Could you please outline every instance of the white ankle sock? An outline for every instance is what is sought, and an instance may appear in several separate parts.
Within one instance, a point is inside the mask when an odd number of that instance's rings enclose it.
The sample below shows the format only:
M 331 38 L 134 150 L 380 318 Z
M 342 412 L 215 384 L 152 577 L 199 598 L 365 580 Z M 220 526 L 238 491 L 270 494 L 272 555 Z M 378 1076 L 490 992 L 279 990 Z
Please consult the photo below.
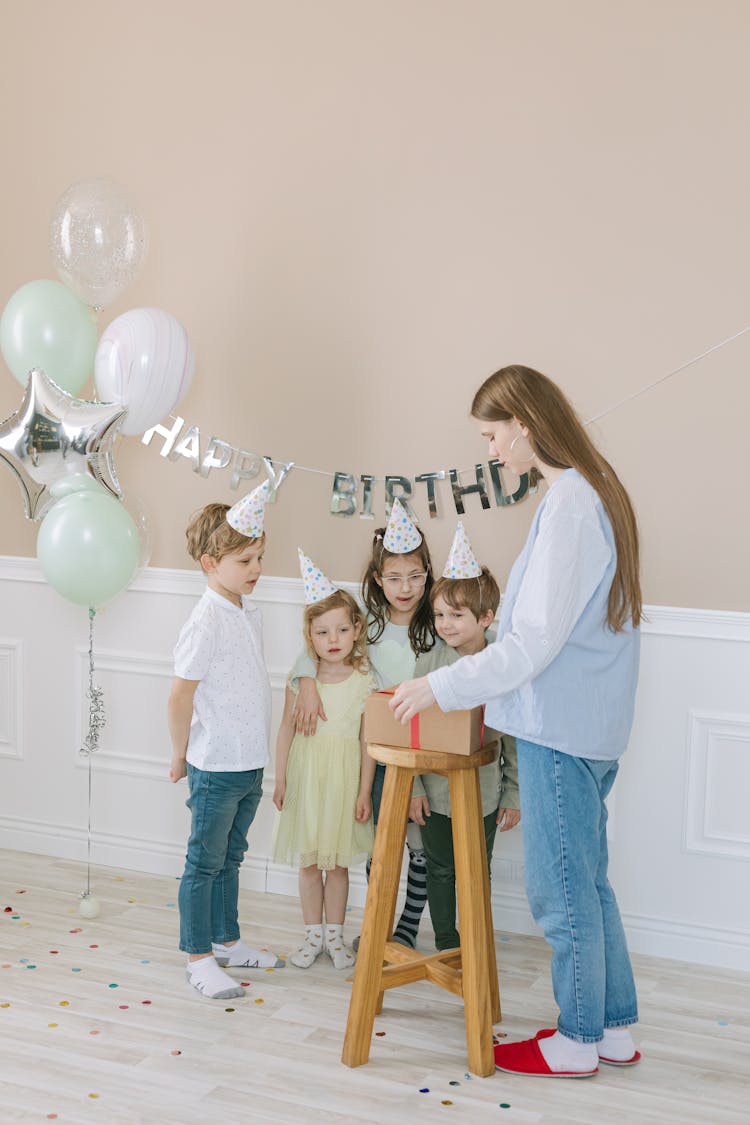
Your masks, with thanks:
M 599 1056 L 621 1062 L 631 1059 L 635 1053 L 635 1047 L 629 1026 L 609 1029 L 605 1028 L 603 1038 L 597 1045 Z
M 188 962 L 187 969 L 187 978 L 194 988 L 208 998 L 217 999 L 227 999 L 244 997 L 245 993 L 244 989 L 236 984 L 219 966 L 213 956 L 209 955 L 198 961 Z
M 314 924 L 305 926 L 305 936 L 302 946 L 289 956 L 289 961 L 298 968 L 309 968 L 323 951 L 323 924 Z
M 351 948 L 345 945 L 343 938 L 343 924 L 326 924 L 325 931 L 325 949 L 331 958 L 336 969 L 346 969 L 354 966 L 357 958 Z
M 597 1043 L 579 1043 L 567 1037 L 556 1031 L 554 1035 L 538 1041 L 539 1047 L 547 1064 L 552 1071 L 563 1071 L 586 1072 L 593 1071 L 598 1065 Z
M 212 946 L 215 958 L 218 964 L 225 967 L 246 968 L 283 968 L 285 963 L 274 954 L 266 949 L 254 949 L 241 940 L 230 946 L 215 942 Z

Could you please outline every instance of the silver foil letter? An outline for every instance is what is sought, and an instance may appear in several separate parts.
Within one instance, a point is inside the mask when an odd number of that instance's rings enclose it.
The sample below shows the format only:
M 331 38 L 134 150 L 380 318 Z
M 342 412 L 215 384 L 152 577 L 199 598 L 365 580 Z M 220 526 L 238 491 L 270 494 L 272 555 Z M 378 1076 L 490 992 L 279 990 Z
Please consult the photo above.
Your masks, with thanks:
M 361 474 L 360 479 L 363 485 L 362 510 L 360 513 L 360 518 L 365 519 L 373 519 L 375 518 L 372 512 L 372 490 L 376 477 L 366 474 Z
M 170 453 L 184 424 L 185 420 L 181 417 L 177 416 L 171 430 L 159 424 L 145 431 L 142 436 L 142 444 L 149 445 L 153 436 L 157 433 L 163 436 L 166 440 L 160 452 L 160 456 L 167 457 Z
M 427 491 L 429 514 L 430 518 L 437 518 L 438 514 L 437 509 L 435 485 L 435 481 L 445 479 L 446 474 L 444 470 L 420 474 L 414 478 L 416 482 L 425 482 L 427 486 Z
M 462 487 L 459 482 L 459 472 L 454 469 L 450 470 L 451 487 L 457 514 L 461 515 L 465 512 L 462 497 L 475 491 L 479 495 L 483 509 L 488 509 L 491 505 L 486 492 L 483 465 L 475 464 L 476 483 Z
M 353 474 L 344 472 L 335 472 L 330 505 L 330 513 L 335 515 L 352 516 L 356 510 L 356 481 Z
M 417 524 L 417 518 L 407 501 L 414 489 L 409 478 L 401 475 L 386 475 L 385 480 L 386 506 L 386 515 L 389 519 L 393 502 L 397 495 L 410 518 Z M 395 489 L 402 490 L 397 493 Z
M 228 466 L 232 458 L 233 451 L 233 447 L 227 443 L 213 436 L 209 440 L 207 448 L 200 467 L 200 475 L 206 478 L 212 468 L 224 468 Z
M 236 490 L 240 483 L 257 476 L 260 470 L 260 458 L 256 453 L 240 449 L 237 449 L 235 454 L 230 483 L 230 489 Z
M 294 466 L 295 462 L 275 462 L 270 457 L 264 456 L 263 461 L 270 485 L 268 497 L 268 502 L 275 502 L 278 489 Z M 274 469 L 274 464 L 281 466 L 277 473 Z

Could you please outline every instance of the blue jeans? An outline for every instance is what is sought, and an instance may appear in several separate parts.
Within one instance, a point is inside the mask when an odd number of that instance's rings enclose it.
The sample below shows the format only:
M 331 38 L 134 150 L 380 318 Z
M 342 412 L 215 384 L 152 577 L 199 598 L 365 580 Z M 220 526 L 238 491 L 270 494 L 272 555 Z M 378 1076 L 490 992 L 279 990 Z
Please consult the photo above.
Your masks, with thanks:
M 526 886 L 531 911 L 553 952 L 551 969 L 554 993 L 560 1012 L 557 1030 L 574 1041 L 593 1044 L 602 1038 L 604 1028 L 622 1027 L 637 1022 L 637 996 L 625 936 L 615 896 L 607 878 L 608 852 L 606 834 L 607 811 L 605 801 L 617 774 L 618 762 L 583 759 L 519 739 L 517 743 Z
M 221 943 L 236 941 L 240 936 L 238 913 L 239 872 L 247 847 L 247 832 L 255 816 L 262 794 L 263 769 L 235 772 L 202 771 L 187 763 L 187 775 L 190 795 L 186 803 L 191 812 L 191 829 L 187 848 L 186 863 L 180 886 L 178 900 L 180 916 L 180 949 L 190 954 L 211 953 L 212 942 Z

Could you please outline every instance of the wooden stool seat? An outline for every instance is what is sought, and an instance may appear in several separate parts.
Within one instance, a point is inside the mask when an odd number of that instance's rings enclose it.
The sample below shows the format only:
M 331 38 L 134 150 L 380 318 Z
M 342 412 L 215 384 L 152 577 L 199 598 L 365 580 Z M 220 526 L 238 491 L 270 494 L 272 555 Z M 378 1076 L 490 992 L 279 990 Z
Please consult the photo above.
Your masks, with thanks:
M 467 756 L 370 744 L 367 753 L 386 766 L 386 772 L 342 1057 L 342 1061 L 353 1068 L 368 1061 L 375 1017 L 382 1009 L 384 990 L 425 979 L 463 998 L 464 1004 L 469 1069 L 483 1077 L 495 1072 L 491 1026 L 501 1019 L 500 999 L 491 911 L 485 839 L 477 768 L 496 759 L 498 746 L 495 742 Z M 413 780 L 415 775 L 426 772 L 444 774 L 449 780 L 461 947 L 425 955 L 391 940 Z

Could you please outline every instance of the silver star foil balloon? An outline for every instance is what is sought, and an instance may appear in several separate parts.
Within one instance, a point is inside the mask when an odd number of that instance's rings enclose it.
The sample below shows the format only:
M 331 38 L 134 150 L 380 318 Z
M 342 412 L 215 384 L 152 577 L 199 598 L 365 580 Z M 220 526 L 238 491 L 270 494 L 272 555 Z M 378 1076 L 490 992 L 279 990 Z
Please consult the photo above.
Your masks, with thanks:
M 113 443 L 127 410 L 120 403 L 98 403 L 74 398 L 59 387 L 40 369 L 32 369 L 20 408 L 0 424 L 0 460 L 6 463 L 17 478 L 24 496 L 27 518 L 39 520 L 53 501 L 49 491 L 51 485 L 69 474 L 87 472 L 118 499 L 121 495 L 113 458 Z

